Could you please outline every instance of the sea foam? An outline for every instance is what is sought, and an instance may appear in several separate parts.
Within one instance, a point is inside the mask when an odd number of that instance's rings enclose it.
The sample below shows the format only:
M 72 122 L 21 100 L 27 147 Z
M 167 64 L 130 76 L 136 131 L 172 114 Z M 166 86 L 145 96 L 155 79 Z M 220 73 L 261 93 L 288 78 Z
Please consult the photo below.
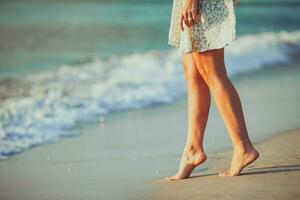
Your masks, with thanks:
M 181 58 L 178 49 L 164 50 L 154 50 L 126 55 L 115 55 L 106 60 L 94 57 L 90 62 L 73 65 L 64 65 L 52 70 L 40 72 L 13 80 L 2 81 L 0 88 L 4 100 L 0 104 L 0 159 L 4 159 L 37 145 L 54 142 L 63 137 L 68 137 L 80 134 L 76 126 L 81 123 L 92 122 L 105 123 L 105 115 L 112 112 L 145 107 L 161 104 L 167 104 L 186 97 L 186 89 Z M 291 32 L 265 33 L 253 35 L 245 35 L 238 37 L 236 41 L 226 47 L 226 60 L 227 70 L 230 77 L 243 73 L 259 69 L 267 65 L 292 62 L 292 57 L 300 53 L 300 31 Z

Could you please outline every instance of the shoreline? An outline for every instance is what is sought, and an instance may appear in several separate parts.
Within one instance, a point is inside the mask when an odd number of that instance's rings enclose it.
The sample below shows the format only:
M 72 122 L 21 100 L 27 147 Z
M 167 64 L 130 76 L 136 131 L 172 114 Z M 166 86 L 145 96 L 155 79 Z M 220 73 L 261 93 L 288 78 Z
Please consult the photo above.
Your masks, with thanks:
M 189 179 L 185 179 L 177 181 L 169 181 L 162 179 L 153 180 L 154 190 L 152 191 L 151 198 L 158 199 L 208 199 L 270 199 L 274 200 L 278 199 L 299 199 L 300 195 L 299 187 L 300 185 L 300 145 L 298 142 L 300 138 L 300 128 L 298 128 L 278 133 L 272 137 L 258 143 L 254 144 L 260 153 L 260 157 L 256 161 L 245 168 L 242 172 L 240 176 L 221 178 L 217 174 L 219 170 L 227 169 L 230 165 L 232 154 L 232 150 L 228 150 L 224 152 L 212 153 L 209 156 L 212 160 L 207 171 L 200 173 L 192 173 Z M 290 148 L 281 148 L 287 146 Z

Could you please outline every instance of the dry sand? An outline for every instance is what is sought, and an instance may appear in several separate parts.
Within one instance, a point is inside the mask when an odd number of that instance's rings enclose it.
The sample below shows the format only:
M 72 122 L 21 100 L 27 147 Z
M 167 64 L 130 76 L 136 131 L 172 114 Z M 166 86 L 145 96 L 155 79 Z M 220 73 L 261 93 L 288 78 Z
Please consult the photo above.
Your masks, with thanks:
M 212 160 L 208 170 L 204 173 L 194 173 L 191 178 L 173 182 L 162 180 L 154 180 L 156 187 L 153 193 L 153 199 L 187 199 L 191 200 L 208 199 L 266 199 L 275 200 L 300 199 L 300 129 L 296 129 L 278 135 L 268 140 L 255 145 L 260 152 L 260 158 L 254 163 L 248 166 L 240 176 L 221 178 L 217 176 L 217 172 L 221 169 L 225 169 L 230 165 L 230 161 L 232 154 L 232 150 L 221 153 L 216 153 L 208 156 Z

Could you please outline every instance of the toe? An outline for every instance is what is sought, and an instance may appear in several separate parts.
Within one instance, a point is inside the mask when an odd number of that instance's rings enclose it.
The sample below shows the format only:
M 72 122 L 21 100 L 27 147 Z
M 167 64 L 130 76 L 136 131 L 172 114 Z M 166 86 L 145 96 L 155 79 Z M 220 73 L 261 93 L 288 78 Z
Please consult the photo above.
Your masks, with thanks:
M 224 175 L 224 171 L 222 171 L 218 173 L 219 177 L 223 177 Z
M 225 177 L 230 176 L 230 171 L 229 170 L 227 171 L 223 171 L 219 172 L 219 177 Z
M 167 178 L 166 176 L 166 180 L 172 181 L 173 180 L 177 180 L 177 176 L 168 176 Z

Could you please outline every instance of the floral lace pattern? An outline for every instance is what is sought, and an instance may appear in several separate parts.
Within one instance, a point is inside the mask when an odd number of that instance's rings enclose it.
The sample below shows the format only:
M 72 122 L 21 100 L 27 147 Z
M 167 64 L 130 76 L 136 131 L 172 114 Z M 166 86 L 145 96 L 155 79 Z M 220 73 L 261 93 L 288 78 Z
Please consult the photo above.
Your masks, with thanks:
M 195 23 L 192 27 L 188 27 L 183 23 L 184 27 L 184 31 L 182 32 L 179 27 L 179 25 L 181 14 L 181 10 L 184 6 L 185 0 L 173 0 L 172 14 L 171 17 L 169 33 L 168 44 L 178 48 L 182 54 L 190 53 L 195 51 L 200 52 L 206 51 L 212 49 L 218 49 L 226 46 L 232 41 L 236 39 L 236 21 L 234 7 L 234 0 L 198 0 L 197 5 L 197 17 Z

